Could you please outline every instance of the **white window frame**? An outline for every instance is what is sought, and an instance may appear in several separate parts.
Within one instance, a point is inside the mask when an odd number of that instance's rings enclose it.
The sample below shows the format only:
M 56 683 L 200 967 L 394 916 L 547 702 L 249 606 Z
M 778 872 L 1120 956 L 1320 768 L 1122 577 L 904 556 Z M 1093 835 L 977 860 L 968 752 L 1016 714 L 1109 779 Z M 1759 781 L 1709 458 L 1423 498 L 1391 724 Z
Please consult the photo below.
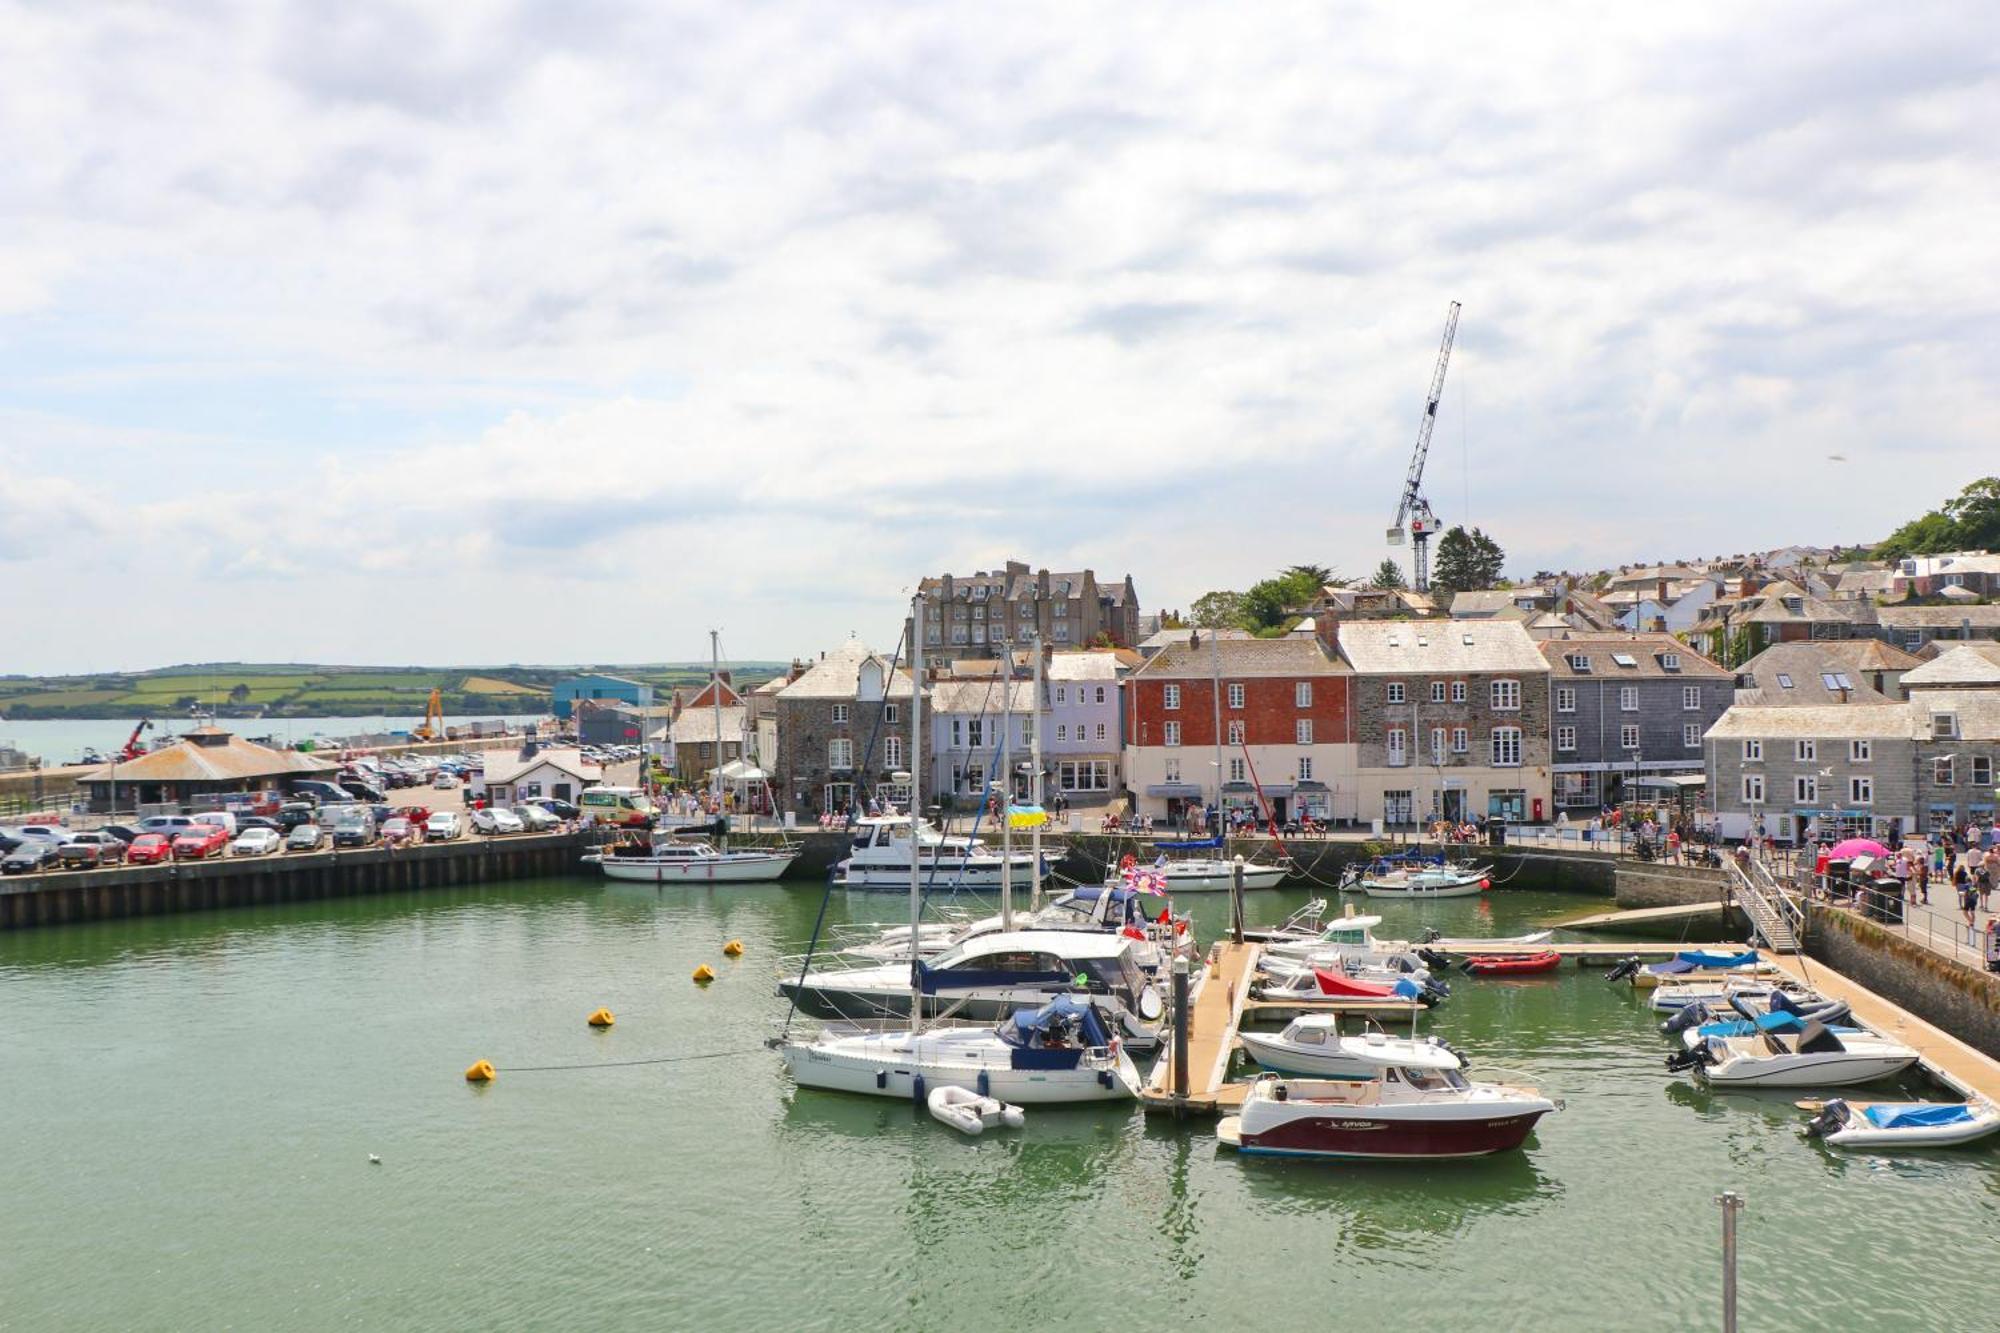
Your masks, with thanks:
M 1312 683 L 1308 681 L 1297 681 L 1295 685 L 1295 708 L 1310 708 L 1312 704 Z
M 1163 699 L 1162 706 L 1164 711 L 1178 711 L 1181 706 L 1181 687 L 1177 684 L 1170 683 L 1163 686 Z
M 833 772 L 854 772 L 853 742 L 850 738 L 842 737 L 829 738 L 827 755 L 828 769 Z
M 1067 742 L 1068 738 L 1068 729 L 1067 724 L 1061 723 L 1056 723 L 1054 740 L 1059 743 Z
M 1683 747 L 1691 749 L 1700 748 L 1702 741 L 1702 730 L 1699 723 L 1685 723 L 1683 727 Z
M 1494 727 L 1490 736 L 1490 756 L 1493 767 L 1521 767 L 1523 755 L 1523 731 L 1519 726 Z
M 1742 776 L 1742 799 L 1748 804 L 1763 804 L 1765 800 L 1765 776 L 1761 773 L 1747 773 Z
M 1455 704 L 1463 704 L 1467 702 L 1468 696 L 1467 682 L 1460 680 L 1451 682 L 1451 702 Z
M 849 705 L 842 703 L 837 703 L 831 706 L 831 722 L 835 725 L 843 725 L 849 722 Z
M 1800 739 L 1795 741 L 1795 762 L 1817 762 L 1817 748 L 1815 739 Z
M 1955 756 L 1942 756 L 1934 758 L 1932 780 L 1934 787 L 1955 787 Z
M 1689 685 L 1682 688 L 1682 706 L 1684 711 L 1701 711 L 1701 687 L 1697 685 Z
M 1405 683 L 1401 681 L 1390 681 L 1385 683 L 1385 703 L 1391 705 L 1399 705 L 1404 703 L 1406 694 Z
M 1763 748 L 1761 739 L 1744 739 L 1742 743 L 1742 759 L 1746 762 L 1761 762 L 1763 755 Z
M 889 734 L 884 737 L 884 767 L 892 771 L 904 767 L 903 749 L 906 738 L 898 734 Z
M 1819 802 L 1819 783 L 1817 774 L 1801 774 L 1794 777 L 1794 799 L 1797 804 L 1808 806 L 1815 805 Z
M 1386 766 L 1394 768 L 1408 766 L 1407 732 L 1402 726 L 1392 726 L 1385 731 L 1385 758 Z
M 1564 714 L 1574 714 L 1577 710 L 1577 690 L 1571 686 L 1558 686 L 1555 691 L 1555 711 Z
M 1164 723 L 1163 745 L 1167 747 L 1179 747 L 1181 743 L 1181 724 L 1175 720 Z
M 1619 688 L 1619 712 L 1637 712 L 1639 708 L 1639 689 L 1635 686 L 1622 684 Z
M 1640 727 L 1636 724 L 1621 724 L 1620 733 L 1620 746 L 1621 750 L 1637 752 L 1640 747 Z
M 1246 691 L 1242 682 L 1229 682 L 1226 687 L 1226 707 L 1232 710 L 1242 710 L 1245 706 Z
M 1490 707 L 1492 711 L 1511 712 L 1519 712 L 1521 707 L 1521 690 L 1519 681 L 1512 679 L 1498 679 L 1490 682 Z
M 1245 725 L 1242 719 L 1231 719 L 1226 722 L 1226 737 L 1225 744 L 1238 747 L 1244 743 Z
M 1430 681 L 1429 690 L 1429 699 L 1432 704 L 1443 705 L 1446 700 L 1446 681 Z
M 1309 718 L 1295 719 L 1295 744 L 1303 746 L 1313 744 L 1313 720 Z
M 1566 725 L 1555 728 L 1555 744 L 1557 751 L 1565 753 L 1575 752 L 1577 748 L 1577 730 L 1575 726 Z
M 1313 774 L 1313 757 L 1301 755 L 1297 757 L 1296 781 L 1303 782 L 1312 780 Z
M 1469 753 L 1469 728 L 1462 726 L 1452 727 L 1452 753 L 1463 755 Z
M 1103 741 L 1107 739 L 1107 723 L 1100 722 L 1095 725 L 1095 736 L 1097 741 Z
M 1872 762 L 1872 741 L 1868 739 L 1852 739 L 1849 745 L 1849 757 L 1851 763 L 1865 763 Z
M 1873 805 L 1873 780 L 1872 775 L 1855 775 L 1849 777 L 1850 803 L 1860 805 Z

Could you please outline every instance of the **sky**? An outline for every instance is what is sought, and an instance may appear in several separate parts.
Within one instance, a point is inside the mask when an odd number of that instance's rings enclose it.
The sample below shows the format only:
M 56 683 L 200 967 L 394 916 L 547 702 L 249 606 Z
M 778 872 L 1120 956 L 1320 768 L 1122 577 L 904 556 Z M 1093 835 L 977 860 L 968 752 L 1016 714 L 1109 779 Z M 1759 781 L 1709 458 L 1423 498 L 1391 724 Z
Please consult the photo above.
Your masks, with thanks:
M 207 660 L 469 663 L 677 660 L 704 657 L 711 626 L 737 660 L 811 655 L 851 634 L 890 648 L 917 577 L 1006 561 L 1132 575 L 1149 611 L 1305 561 L 1364 576 L 1382 559 L 1450 300 L 1465 307 L 1424 487 L 1440 518 L 1494 534 L 1513 574 L 1880 536 L 1994 467 L 2000 306 L 2000 7 L 1977 3 L 1620 6 L 754 3 L 611 4 L 606 1 L 0 3 L 9 68 L 0 93 L 0 673 L 108 670 Z

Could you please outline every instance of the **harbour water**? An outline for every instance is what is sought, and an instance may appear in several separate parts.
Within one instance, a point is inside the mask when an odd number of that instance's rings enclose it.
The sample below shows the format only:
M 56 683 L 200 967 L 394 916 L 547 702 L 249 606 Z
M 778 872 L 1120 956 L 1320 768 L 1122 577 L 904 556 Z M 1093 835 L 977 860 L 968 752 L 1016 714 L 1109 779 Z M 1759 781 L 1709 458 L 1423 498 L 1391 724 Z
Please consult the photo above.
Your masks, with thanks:
M 1666 1047 L 1637 996 L 1589 971 L 1549 979 L 1461 980 L 1429 1026 L 1475 1056 L 1475 1074 L 1516 1070 L 1567 1101 L 1520 1154 L 1474 1163 L 1366 1167 L 1240 1159 L 1216 1146 L 1210 1122 L 1146 1120 L 1134 1107 L 1032 1111 L 1026 1130 L 968 1142 L 900 1103 L 793 1091 L 763 1043 L 785 1015 L 772 987 L 776 958 L 803 947 L 821 900 L 818 886 L 653 890 L 579 878 L 0 935 L 0 1117 L 9 1147 L 0 1247 L 8 1270 L 0 1328 L 469 1328 L 1101 1328 L 1279 1321 L 1315 1328 L 1349 1317 L 1486 1327 L 1714 1327 L 1718 1315 L 1719 1189 L 1741 1190 L 1745 1327 L 1993 1328 L 1989 1259 L 2000 1228 L 2000 1156 L 1987 1150 L 1895 1159 L 1833 1154 L 1798 1137 L 1802 1117 L 1782 1094 L 1708 1097 L 1660 1068 Z M 1513 932 L 1581 904 L 1577 898 L 1508 892 L 1480 900 L 1389 907 L 1383 934 Z M 835 896 L 829 919 L 895 917 L 898 897 Z M 1281 917 L 1300 895 L 1255 894 L 1253 919 Z M 1204 940 L 1224 924 L 1220 898 L 1195 905 Z M 460 1077 L 480 1057 L 503 1071 L 484 1089 Z M 602 1034 L 583 1021 L 600 1004 L 618 1017 Z M 705 961 L 722 975 L 704 990 L 687 979 Z M 730 937 L 748 946 L 740 962 L 719 953 Z

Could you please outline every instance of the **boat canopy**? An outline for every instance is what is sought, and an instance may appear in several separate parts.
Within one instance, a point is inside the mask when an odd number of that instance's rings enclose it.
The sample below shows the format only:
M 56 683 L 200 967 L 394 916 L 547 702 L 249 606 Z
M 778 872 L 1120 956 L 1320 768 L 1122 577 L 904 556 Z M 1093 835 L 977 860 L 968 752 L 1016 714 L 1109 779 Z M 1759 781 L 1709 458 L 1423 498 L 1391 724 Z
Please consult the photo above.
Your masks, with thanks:
M 1092 1047 L 1109 1045 L 1110 1036 L 1093 1005 L 1062 994 L 1038 1009 L 1019 1009 L 998 1029 L 1002 1039 L 1013 1045 L 1041 1047 L 1054 1043 Z
M 1224 847 L 1224 839 L 1218 838 L 1156 842 L 1150 845 L 1155 849 L 1165 851 L 1190 850 L 1212 850 Z
M 1761 961 L 1755 950 L 1732 954 L 1709 951 L 1684 951 L 1676 954 L 1676 961 L 1690 963 L 1690 969 L 1675 969 L 1688 971 L 1693 968 L 1726 969 L 1753 965 Z

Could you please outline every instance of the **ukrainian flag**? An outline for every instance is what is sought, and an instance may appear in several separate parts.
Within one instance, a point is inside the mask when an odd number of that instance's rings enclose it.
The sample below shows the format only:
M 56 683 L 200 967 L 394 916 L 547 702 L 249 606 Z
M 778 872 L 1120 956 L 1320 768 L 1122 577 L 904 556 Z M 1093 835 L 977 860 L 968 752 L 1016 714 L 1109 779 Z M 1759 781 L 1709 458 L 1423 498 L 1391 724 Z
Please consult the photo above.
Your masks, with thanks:
M 1028 829 L 1045 826 L 1049 818 L 1045 810 L 1039 805 L 1016 805 L 1009 807 L 1007 816 L 1009 828 Z

